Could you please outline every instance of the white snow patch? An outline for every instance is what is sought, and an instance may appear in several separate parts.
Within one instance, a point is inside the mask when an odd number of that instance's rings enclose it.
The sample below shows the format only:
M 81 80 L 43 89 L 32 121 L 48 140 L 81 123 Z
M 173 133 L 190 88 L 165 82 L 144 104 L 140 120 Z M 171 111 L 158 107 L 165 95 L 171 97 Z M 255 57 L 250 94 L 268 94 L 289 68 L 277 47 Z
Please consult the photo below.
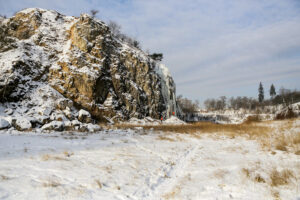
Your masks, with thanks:
M 170 118 L 164 121 L 163 120 L 163 124 L 169 124 L 176 125 L 185 124 L 187 123 L 183 121 L 174 116 L 171 116 Z
M 81 109 L 78 113 L 78 117 L 85 117 L 83 116 L 91 117 L 90 113 L 88 111 Z

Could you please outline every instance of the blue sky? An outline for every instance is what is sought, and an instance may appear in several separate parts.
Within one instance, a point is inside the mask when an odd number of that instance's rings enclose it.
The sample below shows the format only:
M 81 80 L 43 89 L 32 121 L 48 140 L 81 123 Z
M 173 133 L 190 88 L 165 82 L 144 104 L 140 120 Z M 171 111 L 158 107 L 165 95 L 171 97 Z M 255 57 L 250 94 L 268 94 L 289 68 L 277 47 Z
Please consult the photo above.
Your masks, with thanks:
M 98 18 L 104 21 L 112 20 L 121 24 L 123 31 L 129 35 L 136 38 L 141 42 L 143 49 L 148 49 L 152 52 L 164 52 L 164 62 L 169 68 L 177 86 L 177 93 L 193 99 L 205 100 L 207 98 L 215 98 L 223 95 L 228 96 L 248 96 L 257 97 L 258 82 L 262 81 L 267 92 L 272 82 L 278 90 L 281 87 L 300 90 L 300 0 L 176 0 L 53 0 L 49 1 L 41 0 L 0 0 L 0 13 L 10 17 L 18 10 L 29 7 L 38 7 L 57 10 L 63 14 L 77 16 L 92 9 L 99 9 Z

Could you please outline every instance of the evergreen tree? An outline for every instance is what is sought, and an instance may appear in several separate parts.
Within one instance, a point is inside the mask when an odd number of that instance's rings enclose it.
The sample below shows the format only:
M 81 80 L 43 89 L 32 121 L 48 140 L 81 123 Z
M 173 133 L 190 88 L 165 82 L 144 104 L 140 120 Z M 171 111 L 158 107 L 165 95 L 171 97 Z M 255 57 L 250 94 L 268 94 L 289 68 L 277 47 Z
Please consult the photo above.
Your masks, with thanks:
M 276 91 L 274 85 L 272 84 L 270 88 L 270 95 L 272 99 L 273 99 L 276 94 Z
M 260 103 L 262 103 L 264 99 L 264 89 L 262 83 L 260 82 L 258 90 L 259 94 L 258 95 L 258 99 Z

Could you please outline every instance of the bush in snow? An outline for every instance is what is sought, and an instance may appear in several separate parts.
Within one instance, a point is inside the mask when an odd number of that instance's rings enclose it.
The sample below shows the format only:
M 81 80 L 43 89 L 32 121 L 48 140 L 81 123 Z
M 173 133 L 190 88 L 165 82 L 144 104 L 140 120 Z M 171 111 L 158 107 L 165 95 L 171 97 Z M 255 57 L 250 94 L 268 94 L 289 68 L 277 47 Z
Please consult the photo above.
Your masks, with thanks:
M 288 107 L 284 109 L 285 110 L 280 111 L 277 113 L 276 114 L 275 119 L 279 120 L 293 118 L 297 117 L 297 115 L 293 110 L 291 107 Z

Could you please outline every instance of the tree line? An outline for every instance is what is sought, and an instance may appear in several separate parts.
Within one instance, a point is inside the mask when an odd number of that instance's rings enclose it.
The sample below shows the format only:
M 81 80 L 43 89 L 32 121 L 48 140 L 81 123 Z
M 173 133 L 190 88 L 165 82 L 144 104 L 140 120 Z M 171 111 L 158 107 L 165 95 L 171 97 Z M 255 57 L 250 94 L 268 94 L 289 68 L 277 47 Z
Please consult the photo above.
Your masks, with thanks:
M 204 101 L 204 105 L 207 110 L 213 111 L 229 109 L 239 110 L 237 109 L 255 110 L 259 108 L 263 108 L 265 106 L 269 106 L 282 104 L 285 106 L 298 102 L 300 102 L 300 91 L 287 89 L 282 87 L 277 91 L 275 87 L 272 83 L 269 90 L 270 99 L 265 99 L 265 91 L 262 83 L 260 81 L 258 89 L 258 97 L 256 98 L 244 96 L 240 96 L 228 98 L 225 96 L 221 96 L 218 98 L 211 98 Z M 177 104 L 181 109 L 183 113 L 193 113 L 198 112 L 200 107 L 199 105 L 199 101 L 196 100 L 194 101 L 180 95 L 177 98 Z
M 269 106 L 274 105 L 282 104 L 285 106 L 298 102 L 300 102 L 300 92 L 296 90 L 292 91 L 292 90 L 281 87 L 278 92 L 278 95 L 275 87 L 272 83 L 269 90 L 270 99 L 265 99 L 265 94 L 263 85 L 260 81 L 258 89 L 258 97 L 257 99 L 250 97 L 243 96 L 243 97 L 240 96 L 236 97 L 232 97 L 228 99 L 224 96 L 222 96 L 216 99 L 212 98 L 204 101 L 204 105 L 207 110 L 223 110 L 227 108 L 232 109 L 241 109 L 255 110 L 259 107 Z
M 177 103 L 183 113 L 190 113 L 197 112 L 199 109 L 199 101 L 197 100 L 194 101 L 184 97 L 182 95 L 178 95 L 176 99 L 177 99 Z

